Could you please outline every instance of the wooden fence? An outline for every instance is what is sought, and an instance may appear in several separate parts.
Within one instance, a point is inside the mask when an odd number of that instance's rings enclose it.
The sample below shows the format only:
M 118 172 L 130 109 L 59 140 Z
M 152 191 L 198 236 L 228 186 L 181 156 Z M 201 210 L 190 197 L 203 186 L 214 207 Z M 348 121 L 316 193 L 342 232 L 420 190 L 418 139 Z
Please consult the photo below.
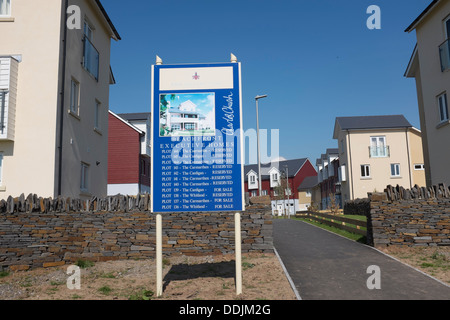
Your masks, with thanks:
M 346 218 L 342 216 L 338 216 L 321 213 L 314 212 L 309 212 L 305 215 L 302 215 L 302 217 L 313 220 L 326 225 L 330 226 L 353 233 L 362 235 L 367 236 L 367 223 L 364 221 L 355 220 L 355 219 Z M 347 224 L 354 225 L 355 227 L 347 225 Z

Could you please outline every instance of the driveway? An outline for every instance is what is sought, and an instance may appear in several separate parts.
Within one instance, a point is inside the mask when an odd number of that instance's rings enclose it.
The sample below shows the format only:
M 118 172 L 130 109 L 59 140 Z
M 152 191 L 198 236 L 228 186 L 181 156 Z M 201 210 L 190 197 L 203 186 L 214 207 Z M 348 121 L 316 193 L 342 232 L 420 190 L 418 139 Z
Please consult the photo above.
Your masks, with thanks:
M 294 284 L 302 300 L 450 300 L 450 287 L 384 254 L 373 248 L 356 242 L 303 222 L 290 219 L 275 219 L 274 224 L 274 245 Z M 379 267 L 379 283 L 375 278 L 377 273 L 367 269 L 371 266 Z M 369 289 L 367 283 L 372 284 L 380 283 L 380 289 Z

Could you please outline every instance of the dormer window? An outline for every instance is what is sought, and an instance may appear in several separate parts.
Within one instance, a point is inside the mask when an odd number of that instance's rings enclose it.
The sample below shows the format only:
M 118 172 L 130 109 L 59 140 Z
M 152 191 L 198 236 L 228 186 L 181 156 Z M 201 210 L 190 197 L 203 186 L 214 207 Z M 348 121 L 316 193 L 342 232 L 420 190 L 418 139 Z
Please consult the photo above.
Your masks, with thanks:
M 256 171 L 255 173 L 252 169 L 248 174 L 248 188 L 251 190 L 258 189 L 258 181 Z

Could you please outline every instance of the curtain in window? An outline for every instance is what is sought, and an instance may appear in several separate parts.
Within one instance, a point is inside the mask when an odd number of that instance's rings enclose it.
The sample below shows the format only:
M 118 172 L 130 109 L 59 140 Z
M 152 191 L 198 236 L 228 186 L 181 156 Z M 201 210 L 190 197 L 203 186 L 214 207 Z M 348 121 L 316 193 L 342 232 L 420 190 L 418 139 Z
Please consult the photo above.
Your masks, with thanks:
M 10 0 L 0 0 L 0 15 L 10 15 Z

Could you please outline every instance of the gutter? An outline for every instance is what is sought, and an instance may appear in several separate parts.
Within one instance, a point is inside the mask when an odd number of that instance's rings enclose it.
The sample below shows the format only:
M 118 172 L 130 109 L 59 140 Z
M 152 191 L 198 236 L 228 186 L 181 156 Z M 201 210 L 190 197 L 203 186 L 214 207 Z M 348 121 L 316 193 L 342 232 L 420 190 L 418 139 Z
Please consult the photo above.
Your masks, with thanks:
M 65 10 L 63 23 L 64 27 L 63 46 L 64 44 L 63 53 L 63 63 L 61 84 L 62 86 L 60 95 L 61 93 L 60 118 L 59 143 L 58 150 L 58 156 L 59 160 L 58 165 L 58 188 L 57 195 L 60 196 L 62 195 L 62 158 L 63 152 L 62 154 L 63 144 L 63 129 L 65 110 L 65 89 L 66 67 L 67 45 L 67 24 L 66 22 L 68 18 L 67 10 L 68 8 L 68 0 L 66 0 L 64 10 Z

